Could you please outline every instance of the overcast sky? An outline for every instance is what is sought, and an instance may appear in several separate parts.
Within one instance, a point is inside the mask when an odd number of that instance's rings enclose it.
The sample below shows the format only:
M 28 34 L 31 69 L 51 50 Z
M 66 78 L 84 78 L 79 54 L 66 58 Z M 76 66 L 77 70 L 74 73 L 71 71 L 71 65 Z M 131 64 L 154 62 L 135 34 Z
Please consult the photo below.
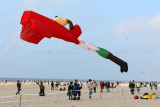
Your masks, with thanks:
M 160 79 L 160 68 L 159 64 L 160 58 L 160 10 L 160 0 L 136 0 L 132 1 L 128 0 L 103 0 L 99 1 L 95 0 L 13 0 L 0 0 L 0 71 L 0 77 L 19 78 L 43 78 L 66 79 L 88 79 L 123 80 L 141 80 L 152 81 L 150 80 L 159 81 Z M 129 69 L 127 73 L 120 73 L 120 67 L 109 60 L 101 58 L 97 53 L 84 50 L 75 44 L 54 38 L 49 39 L 45 38 L 37 45 L 24 41 L 20 39 L 20 34 L 22 26 L 20 24 L 21 16 L 25 10 L 31 10 L 43 15 L 52 19 L 57 16 L 70 19 L 73 23 L 81 26 L 82 34 L 79 39 L 106 49 L 113 53 L 116 56 L 128 62 Z

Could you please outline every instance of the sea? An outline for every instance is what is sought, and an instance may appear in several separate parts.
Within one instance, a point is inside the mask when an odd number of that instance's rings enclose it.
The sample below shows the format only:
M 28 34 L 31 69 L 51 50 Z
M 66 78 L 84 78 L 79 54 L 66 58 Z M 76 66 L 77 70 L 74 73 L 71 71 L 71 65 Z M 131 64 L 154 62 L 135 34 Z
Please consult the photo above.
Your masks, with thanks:
M 2 80 L 6 81 L 7 79 L 7 82 L 16 82 L 17 80 L 24 81 L 32 82 L 30 81 L 34 82 L 39 81 L 37 80 L 46 81 L 63 81 L 61 82 L 65 81 L 66 82 L 75 81 L 75 79 L 54 79 L 40 78 L 6 78 L 0 77 L 0 80 Z M 123 82 L 129 82 L 129 81 L 115 80 L 94 80 L 98 82 L 103 81 L 107 81 L 118 82 L 116 81 Z M 90 79 L 78 79 L 78 81 L 86 82 Z

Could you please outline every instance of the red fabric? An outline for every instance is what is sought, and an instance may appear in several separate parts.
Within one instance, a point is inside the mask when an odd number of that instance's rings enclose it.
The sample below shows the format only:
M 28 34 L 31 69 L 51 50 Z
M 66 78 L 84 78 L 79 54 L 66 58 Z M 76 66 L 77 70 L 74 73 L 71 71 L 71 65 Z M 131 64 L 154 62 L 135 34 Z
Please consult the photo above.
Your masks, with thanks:
M 138 96 L 134 96 L 134 99 L 138 99 L 139 97 Z
M 37 44 L 45 37 L 49 38 L 53 37 L 65 40 L 65 41 L 70 42 L 77 44 L 79 44 L 79 42 L 78 37 L 82 34 L 81 29 L 79 25 L 75 25 L 74 28 L 74 29 L 69 30 L 66 28 L 62 26 L 53 20 L 44 16 L 41 15 L 32 11 L 24 11 L 23 15 L 21 19 L 22 29 L 21 33 L 20 38 L 26 41 Z
M 104 83 L 102 81 L 100 84 L 100 88 L 103 89 L 104 87 Z

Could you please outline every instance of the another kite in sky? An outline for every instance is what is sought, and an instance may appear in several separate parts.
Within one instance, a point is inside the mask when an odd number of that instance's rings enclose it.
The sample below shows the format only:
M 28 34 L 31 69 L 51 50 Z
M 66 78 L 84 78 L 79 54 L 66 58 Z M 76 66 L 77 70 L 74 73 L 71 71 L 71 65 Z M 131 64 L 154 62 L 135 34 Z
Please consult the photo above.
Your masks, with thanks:
M 85 49 L 93 51 L 95 51 L 101 56 L 107 59 L 109 59 L 120 66 L 120 71 L 122 72 L 126 72 L 128 71 L 128 67 L 127 63 L 115 56 L 113 54 L 106 50 L 102 48 L 94 46 L 93 44 L 90 44 L 78 39 L 82 32 L 80 26 L 78 25 L 74 25 L 73 27 L 73 23 L 69 20 L 66 18 L 63 19 L 57 16 L 56 16 L 54 20 L 51 19 L 39 14 L 32 11 L 24 11 L 23 15 L 21 19 L 22 30 L 21 33 L 20 38 L 24 40 L 25 41 L 36 44 L 38 44 L 44 37 L 49 38 L 53 37 L 61 39 L 68 42 L 74 43 Z M 67 23 L 69 24 L 69 29 L 68 29 L 63 26 L 67 25 Z

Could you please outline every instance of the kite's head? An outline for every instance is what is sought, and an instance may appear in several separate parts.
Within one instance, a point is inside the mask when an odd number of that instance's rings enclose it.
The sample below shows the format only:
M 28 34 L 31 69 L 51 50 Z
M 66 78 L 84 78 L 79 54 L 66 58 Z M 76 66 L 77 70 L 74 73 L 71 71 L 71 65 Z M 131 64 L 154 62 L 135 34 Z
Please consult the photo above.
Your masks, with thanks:
M 67 18 L 65 18 L 63 19 L 57 16 L 56 15 L 54 21 L 55 21 L 61 25 L 63 26 L 67 25 Z

